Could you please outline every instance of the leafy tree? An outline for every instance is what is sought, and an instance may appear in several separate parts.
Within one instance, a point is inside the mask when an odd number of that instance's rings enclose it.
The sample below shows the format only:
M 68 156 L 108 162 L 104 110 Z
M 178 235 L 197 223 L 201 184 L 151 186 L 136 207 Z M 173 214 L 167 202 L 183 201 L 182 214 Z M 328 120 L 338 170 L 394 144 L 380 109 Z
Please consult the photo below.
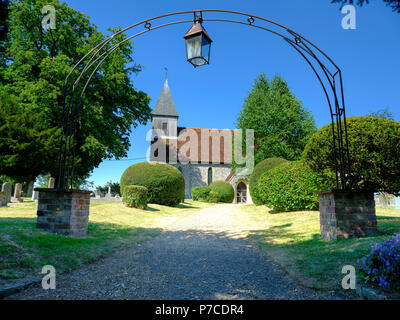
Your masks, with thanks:
M 12 176 L 18 175 L 28 180 L 42 173 L 50 173 L 53 177 L 57 177 L 58 154 L 59 142 L 56 138 L 60 133 L 59 129 L 62 111 L 64 79 L 81 57 L 105 38 L 83 13 L 68 7 L 65 2 L 60 4 L 57 0 L 19 0 L 10 2 L 9 23 L 9 30 L 4 53 L 0 53 L 0 57 L 7 63 L 7 67 L 0 70 L 0 76 L 3 80 L 0 90 L 8 96 L 15 96 L 14 113 L 3 112 L 3 120 L 10 126 L 0 134 L 5 141 L 2 146 L 2 156 L 0 160 L 0 172 Z M 135 89 L 130 78 L 141 70 L 141 66 L 132 60 L 133 46 L 130 42 L 126 42 L 107 58 L 94 76 L 80 104 L 79 118 L 76 136 L 77 141 L 75 167 L 76 185 L 87 178 L 88 174 L 106 158 L 117 158 L 125 157 L 130 146 L 129 135 L 134 127 L 140 124 L 145 124 L 150 117 L 149 98 L 145 93 Z M 44 5 L 53 5 L 56 10 L 56 29 L 43 29 L 41 23 L 44 16 L 40 11 Z M 118 35 L 108 45 L 110 47 L 126 37 L 125 35 Z M 12 125 L 13 119 L 20 119 L 20 126 Z M 75 79 L 82 66 L 72 74 Z M 8 137 L 18 137 L 17 143 Z M 36 145 L 35 150 L 28 149 Z M 20 159 L 23 155 L 25 164 Z M 119 29 L 108 30 L 114 32 Z
M 357 3 L 356 1 L 352 0 L 332 0 L 331 3 L 340 3 L 343 5 L 347 4 L 351 4 L 351 5 L 355 3 L 359 6 L 362 6 L 364 3 L 369 4 L 369 0 L 357 0 Z M 400 13 L 400 0 L 383 0 L 386 4 L 388 6 L 392 8 L 392 11 L 399 13 Z
M 400 149 L 400 122 L 377 117 L 368 116 L 366 117 L 353 117 L 347 118 L 347 130 L 349 143 L 350 165 L 352 177 L 353 187 L 357 189 L 367 189 L 375 191 L 400 192 L 400 163 L 399 159 Z M 307 164 L 314 170 L 322 175 L 326 172 L 334 172 L 334 159 L 332 143 L 332 135 L 331 124 L 325 126 L 312 136 L 307 145 L 304 151 L 303 156 Z
M 120 183 L 119 182 L 115 182 L 111 184 L 111 193 L 113 194 L 117 194 L 121 195 L 120 187 Z M 103 185 L 105 186 L 97 186 L 96 189 L 100 191 L 102 193 L 107 193 L 108 191 L 108 184 Z
M 303 108 L 301 103 L 290 90 L 286 82 L 279 76 L 275 76 L 273 80 L 269 81 L 264 74 L 260 74 L 255 80 L 251 91 L 245 100 L 243 107 L 237 119 L 237 128 L 242 129 L 254 129 L 254 156 L 256 164 L 267 158 L 284 158 L 288 160 L 295 160 L 300 158 L 303 150 L 309 138 L 316 130 L 315 122 L 311 113 Z
M 369 113 L 368 116 L 377 117 L 391 120 L 395 120 L 394 119 L 393 113 L 388 109 L 390 108 L 386 108 L 384 109 L 380 109 L 374 112 Z

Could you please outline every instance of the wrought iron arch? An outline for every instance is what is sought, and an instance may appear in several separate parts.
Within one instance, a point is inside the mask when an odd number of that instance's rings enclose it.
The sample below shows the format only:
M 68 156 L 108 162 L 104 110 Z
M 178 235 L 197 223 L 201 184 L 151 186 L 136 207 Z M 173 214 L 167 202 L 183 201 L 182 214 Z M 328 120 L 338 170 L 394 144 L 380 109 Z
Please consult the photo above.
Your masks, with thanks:
M 75 141 L 80 101 L 93 76 L 107 57 L 123 43 L 153 30 L 184 23 L 192 23 L 200 16 L 203 22 L 223 22 L 241 24 L 267 31 L 280 37 L 296 50 L 306 61 L 317 77 L 323 89 L 330 110 L 332 134 L 333 138 L 332 144 L 336 176 L 336 189 L 351 189 L 351 176 L 344 97 L 342 75 L 340 68 L 336 65 L 330 57 L 314 44 L 293 30 L 273 21 L 254 15 L 236 11 L 212 9 L 203 9 L 169 13 L 143 20 L 115 33 L 94 47 L 74 66 L 65 79 L 61 126 L 59 165 L 57 184 L 57 189 L 65 189 L 72 188 L 73 177 L 74 173 Z M 116 36 L 134 29 L 136 33 L 111 46 L 107 47 Z M 171 17 L 193 15 L 193 18 L 174 21 L 162 21 Z M 78 67 L 82 69 L 75 81 L 70 85 L 71 76 Z M 86 81 L 78 94 L 78 86 L 86 74 L 88 74 Z M 159 25 L 152 26 L 155 21 L 161 21 Z M 203 18 L 203 13 L 210 15 L 210 17 Z M 242 20 L 232 19 L 239 16 Z M 227 15 L 222 17 L 218 15 Z

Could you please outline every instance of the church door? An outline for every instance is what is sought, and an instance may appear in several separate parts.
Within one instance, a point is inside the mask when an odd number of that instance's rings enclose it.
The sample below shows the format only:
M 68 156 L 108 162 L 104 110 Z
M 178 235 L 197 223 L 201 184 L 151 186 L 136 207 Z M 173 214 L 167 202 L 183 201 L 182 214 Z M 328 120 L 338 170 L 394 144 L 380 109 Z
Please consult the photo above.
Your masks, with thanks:
M 236 199 L 237 201 L 235 202 L 240 203 L 247 203 L 247 187 L 245 183 L 244 182 L 240 182 L 237 186 Z

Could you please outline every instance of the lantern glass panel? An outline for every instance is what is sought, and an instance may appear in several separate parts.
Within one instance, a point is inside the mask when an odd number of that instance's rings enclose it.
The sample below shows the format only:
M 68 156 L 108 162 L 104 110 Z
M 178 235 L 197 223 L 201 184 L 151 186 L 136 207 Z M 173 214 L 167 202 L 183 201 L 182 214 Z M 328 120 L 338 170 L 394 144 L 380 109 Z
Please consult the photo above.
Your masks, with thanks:
M 207 38 L 203 36 L 202 39 L 202 57 L 208 62 L 209 62 L 210 50 L 210 48 L 211 44 Z
M 201 35 L 199 35 L 194 37 L 186 39 L 187 49 L 187 59 L 190 60 L 197 58 L 201 56 L 202 40 L 202 39 Z

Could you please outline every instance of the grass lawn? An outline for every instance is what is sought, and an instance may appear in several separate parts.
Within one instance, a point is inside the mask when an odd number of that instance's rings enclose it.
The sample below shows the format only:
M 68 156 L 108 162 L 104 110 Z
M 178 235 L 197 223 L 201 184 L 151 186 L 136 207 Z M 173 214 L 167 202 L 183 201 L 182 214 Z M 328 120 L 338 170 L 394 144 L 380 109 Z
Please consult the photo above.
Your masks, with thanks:
M 251 223 L 254 227 L 249 229 L 248 236 L 251 240 L 256 241 L 260 248 L 266 253 L 295 279 L 304 285 L 312 288 L 333 290 L 343 292 L 341 282 L 344 276 L 341 272 L 343 265 L 352 265 L 357 268 L 357 259 L 368 253 L 372 245 L 389 238 L 394 233 L 400 231 L 400 210 L 377 208 L 378 229 L 379 235 L 374 237 L 328 241 L 324 241 L 320 239 L 319 211 L 313 211 L 270 214 L 268 208 L 264 206 L 244 205 L 239 208 L 245 215 L 237 217 L 240 223 Z
M 29 278 L 33 276 L 39 276 L 42 266 L 49 264 L 54 266 L 59 273 L 75 269 L 82 264 L 94 261 L 114 250 L 139 243 L 147 240 L 159 234 L 165 226 L 193 212 L 212 205 L 204 202 L 187 201 L 175 207 L 169 207 L 151 204 L 144 210 L 123 207 L 123 203 L 105 203 L 97 202 L 90 205 L 88 236 L 84 238 L 74 238 L 47 233 L 35 228 L 37 202 L 29 201 L 21 203 L 11 203 L 6 207 L 0 207 L 0 285 L 15 279 Z

